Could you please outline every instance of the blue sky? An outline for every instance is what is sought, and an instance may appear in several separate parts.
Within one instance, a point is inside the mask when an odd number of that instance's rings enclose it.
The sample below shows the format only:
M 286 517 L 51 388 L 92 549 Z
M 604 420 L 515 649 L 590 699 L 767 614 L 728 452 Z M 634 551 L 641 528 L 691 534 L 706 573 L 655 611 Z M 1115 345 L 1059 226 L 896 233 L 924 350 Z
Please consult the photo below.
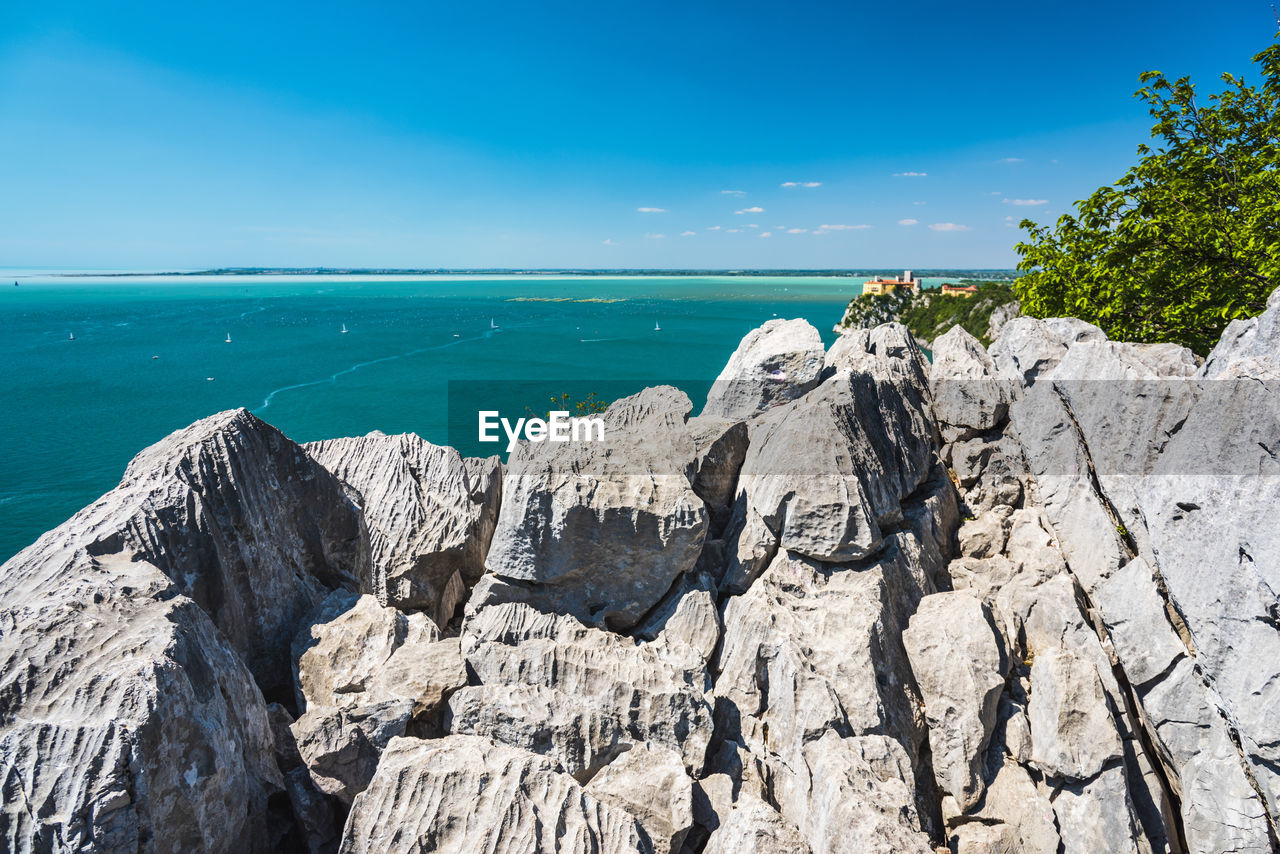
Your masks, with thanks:
M 674 267 L 1002 267 L 1014 265 L 1019 218 L 1053 219 L 1089 191 L 1122 175 L 1152 123 L 1133 95 L 1141 70 L 1155 68 L 1213 87 L 1221 71 L 1245 72 L 1276 29 L 1268 2 L 1141 2 L 1117 4 L 776 2 L 516 3 L 67 3 L 0 3 L 0 267 L 45 265 L 169 269 L 217 266 Z

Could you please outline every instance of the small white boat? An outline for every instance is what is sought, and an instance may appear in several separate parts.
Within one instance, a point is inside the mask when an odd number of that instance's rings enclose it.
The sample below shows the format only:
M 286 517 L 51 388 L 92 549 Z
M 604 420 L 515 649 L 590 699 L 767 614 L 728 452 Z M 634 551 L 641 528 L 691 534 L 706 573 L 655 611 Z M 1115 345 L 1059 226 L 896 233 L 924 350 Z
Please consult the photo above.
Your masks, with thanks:
M 229 332 L 228 332 L 224 343 L 232 343 L 232 340 Z
M 662 331 L 660 326 L 659 323 L 655 322 L 654 332 Z
M 346 328 L 345 323 L 342 326 L 341 330 L 341 334 L 346 334 L 348 333 L 348 329 Z
M 68 338 L 68 340 L 75 340 L 74 334 L 73 333 L 69 333 Z
M 494 319 L 491 318 L 490 325 L 490 329 L 497 329 L 500 327 L 495 323 Z

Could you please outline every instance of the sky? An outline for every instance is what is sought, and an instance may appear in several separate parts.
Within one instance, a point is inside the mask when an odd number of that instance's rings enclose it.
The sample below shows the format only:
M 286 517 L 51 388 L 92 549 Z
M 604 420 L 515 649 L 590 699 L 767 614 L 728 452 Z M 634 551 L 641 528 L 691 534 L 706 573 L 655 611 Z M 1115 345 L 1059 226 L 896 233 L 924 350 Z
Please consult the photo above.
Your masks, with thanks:
M 1250 73 L 1252 56 L 1269 44 L 1277 25 L 1269 2 L 983 2 L 535 2 L 74 2 L 0 3 L 0 267 L 75 267 L 165 270 L 230 266 L 690 268 L 1006 268 L 1017 263 L 1018 220 L 1050 221 L 1131 165 L 1153 122 L 1133 95 L 1146 68 L 1189 77 L 1211 92 L 1222 72 Z

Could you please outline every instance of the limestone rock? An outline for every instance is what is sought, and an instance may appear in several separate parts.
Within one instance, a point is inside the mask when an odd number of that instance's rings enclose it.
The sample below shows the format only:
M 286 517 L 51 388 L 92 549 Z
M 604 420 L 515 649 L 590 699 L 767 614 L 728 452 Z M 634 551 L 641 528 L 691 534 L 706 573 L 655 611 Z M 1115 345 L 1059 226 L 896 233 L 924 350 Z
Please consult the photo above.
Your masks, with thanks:
M 824 348 L 818 331 L 805 320 L 773 319 L 747 334 L 713 384 L 701 415 L 733 420 L 746 419 L 770 408 L 798 398 L 817 385 L 824 365 Z
M 298 683 L 304 712 L 291 727 L 301 756 L 317 788 L 348 803 L 370 782 L 382 751 L 392 738 L 413 731 L 438 732 L 445 703 L 452 692 L 467 683 L 465 668 L 457 640 L 441 640 L 435 625 L 422 613 L 406 615 L 393 608 L 380 606 L 374 596 L 353 597 L 334 593 L 337 607 L 348 606 L 336 619 L 310 627 L 298 641 Z
M 696 471 L 692 483 L 693 489 L 712 511 L 714 517 L 718 509 L 726 514 L 734 496 L 738 476 L 748 446 L 748 431 L 746 422 L 701 416 L 689 419 L 688 425 L 694 442 Z
M 369 575 L 369 543 L 357 509 L 346 498 L 338 481 L 277 430 L 242 409 L 218 413 L 174 433 L 138 454 L 130 463 L 119 486 L 40 539 L 4 568 L 7 575 L 14 575 L 19 561 L 27 567 L 29 586 L 56 583 L 57 574 L 81 553 L 147 561 L 173 579 L 177 591 L 193 599 L 212 619 L 253 674 L 263 692 L 274 699 L 289 696 L 291 685 L 290 641 L 306 615 L 334 588 L 355 589 Z
M 1123 767 L 1114 764 L 1089 782 L 1071 782 L 1060 789 L 1053 801 L 1064 854 L 1121 854 L 1125 852 L 1148 854 L 1152 849 L 1150 843 L 1144 836 L 1133 807 Z
M 972 820 L 964 821 L 953 828 L 948 839 L 955 854 L 1058 854 L 1060 841 L 1053 806 L 1046 794 L 1038 789 L 1026 771 L 1017 764 L 1006 762 L 1000 768 L 985 793 L 980 809 L 973 814 Z
M 405 854 L 428 851 L 444 854 L 468 854 L 478 851 L 505 854 L 539 851 L 589 851 L 607 854 L 654 851 L 634 818 L 623 810 L 599 802 L 546 759 L 475 736 L 453 735 L 437 740 L 392 739 L 368 788 L 355 799 L 339 851 L 343 854 Z
M 460 688 L 450 699 L 445 725 L 449 733 L 481 736 L 547 757 L 583 785 L 632 744 L 625 723 L 613 715 L 598 711 L 589 704 L 554 688 L 541 685 L 496 684 Z
M 488 602 L 530 601 L 545 609 L 572 614 L 585 622 L 619 631 L 631 628 L 664 596 L 674 580 L 696 563 L 707 529 L 707 511 L 689 483 L 695 459 L 694 440 L 685 422 L 691 408 L 687 396 L 672 388 L 659 386 L 613 403 L 604 415 L 606 442 L 521 443 L 512 454 L 505 479 L 502 506 L 486 565 L 496 577 L 470 600 L 470 612 Z
M 269 799 L 282 789 L 266 707 L 250 673 L 209 618 L 153 563 L 119 554 L 92 555 L 84 547 L 59 551 L 54 545 L 79 539 L 81 515 L 6 563 L 0 577 L 0 767 L 4 793 L 0 824 L 0 848 L 18 854 L 52 851 L 134 852 L 139 850 L 231 852 L 272 850 L 284 816 L 272 817 Z M 108 518 L 111 509 L 100 502 L 90 519 Z
M 934 341 L 930 382 L 934 411 L 945 440 L 949 442 L 971 438 L 1002 425 L 1007 418 L 1011 389 L 1007 378 L 999 376 L 993 361 L 977 340 L 960 326 L 955 327 Z
M 686 773 L 680 755 L 668 749 L 637 745 L 621 755 L 596 775 L 586 787 L 586 793 L 605 804 L 619 807 L 635 817 L 653 845 L 655 854 L 678 854 L 684 840 L 692 825 L 692 782 Z
M 987 341 L 994 341 L 1001 333 L 1009 321 L 1022 316 L 1019 302 L 1015 301 L 1001 305 L 994 309 L 990 315 L 986 337 Z
M 758 854 L 813 854 L 805 838 L 793 824 L 785 819 L 772 807 L 758 798 L 748 795 L 737 800 L 720 825 L 711 835 L 703 854 L 738 854 L 742 852 L 754 852 Z
M 993 342 L 990 353 L 993 362 L 1000 373 L 1024 386 L 1031 386 L 1042 376 L 1052 371 L 1066 354 L 1070 347 L 1079 342 L 1105 340 L 1106 336 L 1098 327 L 1076 318 L 1053 318 L 1044 320 L 1027 317 L 1020 317 L 1009 321 L 1002 329 L 999 338 Z
M 909 335 L 892 328 L 880 327 L 843 336 L 840 342 L 848 342 L 838 364 L 861 366 L 842 369 L 800 400 L 759 417 L 739 478 L 739 496 L 731 531 L 737 538 L 723 584 L 731 592 L 744 591 L 778 546 L 820 561 L 840 562 L 864 559 L 882 546 L 884 529 L 901 521 L 901 501 L 921 486 L 933 470 L 935 433 L 921 357 Z
M 626 743 L 668 747 L 681 754 L 691 775 L 701 774 L 711 733 L 711 710 L 705 698 L 704 671 L 682 671 L 651 644 L 638 644 L 635 640 L 586 626 L 570 616 L 541 613 L 524 603 L 508 603 L 483 608 L 463 623 L 462 650 L 473 672 L 484 686 L 519 685 L 549 687 L 574 700 L 575 704 L 545 708 L 531 703 L 524 708 L 531 716 L 520 725 L 536 731 L 563 729 L 566 724 L 555 722 L 562 713 L 582 717 L 582 706 L 614 722 L 626 735 Z M 547 754 L 567 767 L 582 767 L 581 761 L 549 750 Z M 607 732 L 586 719 L 572 725 L 580 732 Z M 585 755 L 601 754 L 608 743 L 593 739 L 588 744 L 597 745 Z
M 375 591 L 382 603 L 408 609 L 424 609 L 443 627 L 484 570 L 484 560 L 496 522 L 501 490 L 501 467 L 496 457 L 465 461 L 455 449 L 433 445 L 414 434 L 388 435 L 377 432 L 361 437 L 336 439 L 306 444 L 307 453 L 354 491 L 353 498 L 361 508 L 370 531 Z
M 975 805 L 982 796 L 984 755 L 996 723 L 997 706 L 1004 683 L 1005 664 L 999 639 L 991 627 L 981 601 L 965 592 L 945 592 L 924 597 L 902 639 L 923 698 L 935 776 L 941 789 L 954 797 L 963 811 Z
M 1097 775 L 1108 762 L 1121 756 L 1121 745 L 1106 705 L 1106 697 L 1094 663 L 1069 650 L 1050 647 L 1037 652 L 1031 671 L 1032 692 L 1028 712 L 1033 746 L 1032 763 L 1047 775 L 1087 780 Z

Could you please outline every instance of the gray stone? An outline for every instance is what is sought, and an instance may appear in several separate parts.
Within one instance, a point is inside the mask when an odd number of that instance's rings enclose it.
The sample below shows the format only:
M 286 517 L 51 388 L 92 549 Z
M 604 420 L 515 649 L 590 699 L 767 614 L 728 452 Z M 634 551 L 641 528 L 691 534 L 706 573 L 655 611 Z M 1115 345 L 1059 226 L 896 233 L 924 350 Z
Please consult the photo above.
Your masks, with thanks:
M 354 802 L 339 850 L 344 854 L 408 854 L 412 852 L 520 854 L 533 851 L 587 851 L 609 854 L 654 851 L 635 819 L 622 809 L 599 802 L 545 758 L 475 736 L 453 735 L 434 740 L 395 738 L 389 744 L 371 784 Z
M 824 349 L 819 333 L 805 320 L 773 319 L 747 334 L 713 384 L 701 415 L 739 421 L 801 396 L 817 385 L 824 365 Z
M 1019 302 L 1014 301 L 997 307 L 992 312 L 989 318 L 986 339 L 990 341 L 995 341 L 1009 321 L 1022 316 Z
M 635 817 L 653 845 L 655 854 L 678 854 L 693 822 L 692 805 L 692 782 L 686 773 L 680 755 L 669 749 L 638 745 L 626 751 L 596 775 L 586 787 L 586 792 L 604 804 L 616 806 Z
M 1105 340 L 1106 336 L 1098 327 L 1076 318 L 1053 318 L 1045 320 L 1027 317 L 1018 317 L 1006 323 L 990 349 L 990 357 L 1000 373 L 1024 386 L 1032 386 L 1037 379 L 1053 370 L 1075 343 Z
M 1032 765 L 1050 776 L 1087 780 L 1097 775 L 1107 763 L 1121 756 L 1121 744 L 1109 712 L 1105 693 L 1094 663 L 1071 650 L 1048 647 L 1036 652 L 1031 671 L 1032 691 L 1028 710 L 1033 748 Z
M 812 850 L 805 838 L 793 824 L 781 816 L 776 809 L 758 798 L 748 795 L 737 800 L 719 826 L 711 835 L 703 854 L 739 854 L 744 851 L 756 854 L 811 854 Z
M 1005 662 L 999 638 L 992 629 L 981 601 L 968 592 L 945 592 L 924 597 L 902 638 L 915 679 L 923 699 L 934 773 L 940 788 L 955 798 L 962 810 L 968 810 L 979 801 L 984 791 L 983 770 L 985 752 L 995 727 L 998 702 L 1004 683 Z
M 501 467 L 496 457 L 466 462 L 455 449 L 434 445 L 413 434 L 387 435 L 377 432 L 361 437 L 328 440 L 305 445 L 308 453 L 349 487 L 369 526 L 374 574 L 374 589 L 383 605 L 425 610 L 440 627 L 446 625 L 458 605 L 483 572 L 484 560 L 496 522 L 501 490 Z
M 949 442 L 971 438 L 1000 426 L 1006 421 L 1012 392 L 1009 379 L 999 375 L 993 361 L 977 340 L 960 326 L 956 326 L 934 341 L 930 383 L 935 414 L 945 440 Z
M 486 564 L 494 576 L 473 595 L 467 608 L 472 613 L 487 603 L 526 600 L 544 609 L 568 613 L 589 624 L 620 631 L 632 628 L 663 596 L 682 573 L 695 566 L 708 526 L 706 507 L 690 485 L 696 451 L 686 421 L 691 405 L 682 391 L 660 386 L 612 403 L 604 416 L 605 442 L 520 443 L 509 459 L 501 510 Z

